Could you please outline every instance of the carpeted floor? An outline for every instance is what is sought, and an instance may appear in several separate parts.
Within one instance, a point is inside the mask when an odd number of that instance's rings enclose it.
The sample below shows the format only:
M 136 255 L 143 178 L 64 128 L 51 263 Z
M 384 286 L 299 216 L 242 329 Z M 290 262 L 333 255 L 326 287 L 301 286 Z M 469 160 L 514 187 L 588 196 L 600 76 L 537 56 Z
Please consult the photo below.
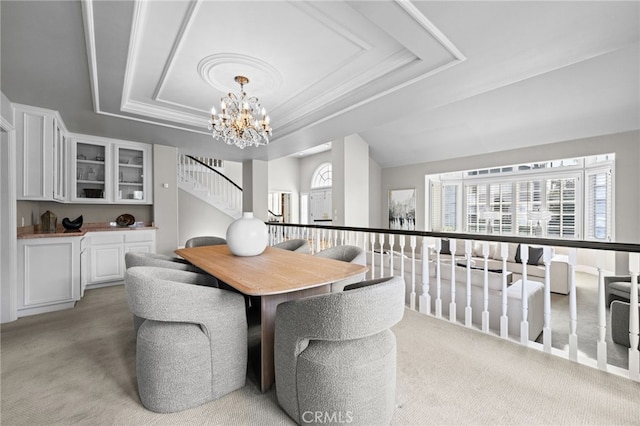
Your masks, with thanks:
M 161 415 L 145 410 L 139 403 L 135 375 L 135 349 L 131 320 L 122 285 L 88 291 L 75 309 L 23 318 L 1 326 L 1 400 L 0 423 L 6 425 L 82 424 L 87 425 L 172 425 L 195 424 L 246 425 L 285 425 L 294 423 L 279 409 L 273 389 L 263 394 L 258 391 L 252 371 L 245 387 L 220 399 L 179 413 Z M 567 424 L 638 424 L 640 417 L 640 383 L 609 374 L 503 340 L 407 310 L 404 318 L 394 329 L 398 342 L 398 379 L 394 425 Z

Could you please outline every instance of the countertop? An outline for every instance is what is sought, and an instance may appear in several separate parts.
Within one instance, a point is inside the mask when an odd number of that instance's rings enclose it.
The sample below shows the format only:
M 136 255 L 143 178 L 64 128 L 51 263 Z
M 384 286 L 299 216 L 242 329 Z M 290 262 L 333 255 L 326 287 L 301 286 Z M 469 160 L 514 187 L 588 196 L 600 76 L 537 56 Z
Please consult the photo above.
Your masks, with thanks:
M 151 223 L 146 223 L 136 226 L 111 226 L 109 222 L 104 222 L 100 223 L 90 223 L 84 224 L 78 231 L 69 231 L 65 229 L 59 224 L 57 227 L 56 232 L 40 232 L 40 225 L 20 227 L 17 228 L 17 239 L 36 238 L 43 238 L 66 237 L 83 236 L 88 232 L 131 231 L 156 229 L 158 228 Z

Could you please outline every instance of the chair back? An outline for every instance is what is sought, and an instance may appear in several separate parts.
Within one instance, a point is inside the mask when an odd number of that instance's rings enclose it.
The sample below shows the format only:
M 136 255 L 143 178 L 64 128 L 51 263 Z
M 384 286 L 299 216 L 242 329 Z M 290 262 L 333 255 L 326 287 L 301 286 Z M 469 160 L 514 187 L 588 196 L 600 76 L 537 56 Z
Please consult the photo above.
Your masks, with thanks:
M 226 244 L 227 242 L 225 238 L 218 237 L 214 236 L 196 236 L 198 237 L 193 237 L 187 240 L 185 244 L 186 248 L 206 246 Z
M 341 245 L 325 249 L 315 254 L 316 256 L 338 260 L 353 263 L 364 265 L 366 264 L 366 254 L 363 249 L 357 246 L 349 245 Z
M 187 261 L 183 259 L 153 253 L 137 252 L 127 252 L 125 255 L 125 265 L 127 269 L 138 266 L 149 266 L 195 272 L 201 272 L 198 268 L 194 266 Z
M 279 248 L 285 250 L 298 252 L 308 254 L 310 253 L 310 245 L 306 239 L 290 239 L 274 245 L 271 247 Z

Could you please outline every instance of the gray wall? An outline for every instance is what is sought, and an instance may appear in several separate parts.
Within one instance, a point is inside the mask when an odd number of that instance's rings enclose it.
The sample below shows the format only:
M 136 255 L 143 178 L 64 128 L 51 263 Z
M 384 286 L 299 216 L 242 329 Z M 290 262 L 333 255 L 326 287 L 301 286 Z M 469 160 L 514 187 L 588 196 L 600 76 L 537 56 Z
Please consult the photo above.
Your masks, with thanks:
M 535 161 L 542 161 L 615 152 L 616 156 L 614 205 L 615 217 L 615 231 L 616 241 L 640 243 L 640 221 L 637 216 L 640 209 L 640 131 L 628 132 L 549 144 L 534 147 L 435 162 L 383 169 L 382 174 L 382 189 L 381 194 L 384 205 L 380 211 L 382 223 L 388 223 L 388 200 L 382 195 L 393 189 L 416 187 L 416 227 L 420 230 L 425 230 L 425 175 Z
M 153 181 L 154 191 L 154 208 L 153 212 L 154 222 L 158 229 L 156 233 L 156 252 L 169 255 L 179 246 L 178 231 L 178 188 L 176 164 L 177 152 L 177 148 L 163 145 L 154 145 L 153 157 L 154 177 Z
M 24 226 L 36 225 L 40 223 L 40 217 L 45 211 L 49 210 L 56 214 L 59 224 L 65 216 L 73 220 L 82 214 L 84 223 L 95 223 L 114 222 L 119 215 L 126 213 L 133 215 L 137 221 L 153 222 L 153 206 L 147 205 L 123 205 L 101 204 L 83 204 L 69 203 L 26 201 L 17 201 L 17 226 L 22 226 L 22 219 L 24 219 Z

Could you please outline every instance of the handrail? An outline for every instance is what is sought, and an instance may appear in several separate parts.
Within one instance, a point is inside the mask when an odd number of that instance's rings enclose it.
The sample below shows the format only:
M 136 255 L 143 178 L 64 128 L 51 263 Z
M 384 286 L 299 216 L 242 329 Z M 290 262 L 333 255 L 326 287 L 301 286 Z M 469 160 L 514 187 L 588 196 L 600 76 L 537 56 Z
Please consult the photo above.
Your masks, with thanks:
M 242 188 L 225 175 L 209 165 L 205 163 L 190 155 L 185 155 L 185 156 L 198 163 L 212 171 L 220 176 L 226 180 L 234 186 L 241 191 L 243 191 Z
M 537 237 L 518 236 L 496 235 L 467 233 L 449 232 L 417 231 L 377 228 L 369 228 L 329 225 L 305 224 L 279 223 L 274 225 L 281 226 L 305 228 L 312 228 L 358 232 L 377 233 L 425 237 L 432 237 L 452 239 L 466 239 L 497 242 L 516 243 L 521 243 L 531 245 L 542 245 L 575 248 L 640 253 L 640 244 L 632 243 L 605 242 L 571 239 L 557 239 Z

